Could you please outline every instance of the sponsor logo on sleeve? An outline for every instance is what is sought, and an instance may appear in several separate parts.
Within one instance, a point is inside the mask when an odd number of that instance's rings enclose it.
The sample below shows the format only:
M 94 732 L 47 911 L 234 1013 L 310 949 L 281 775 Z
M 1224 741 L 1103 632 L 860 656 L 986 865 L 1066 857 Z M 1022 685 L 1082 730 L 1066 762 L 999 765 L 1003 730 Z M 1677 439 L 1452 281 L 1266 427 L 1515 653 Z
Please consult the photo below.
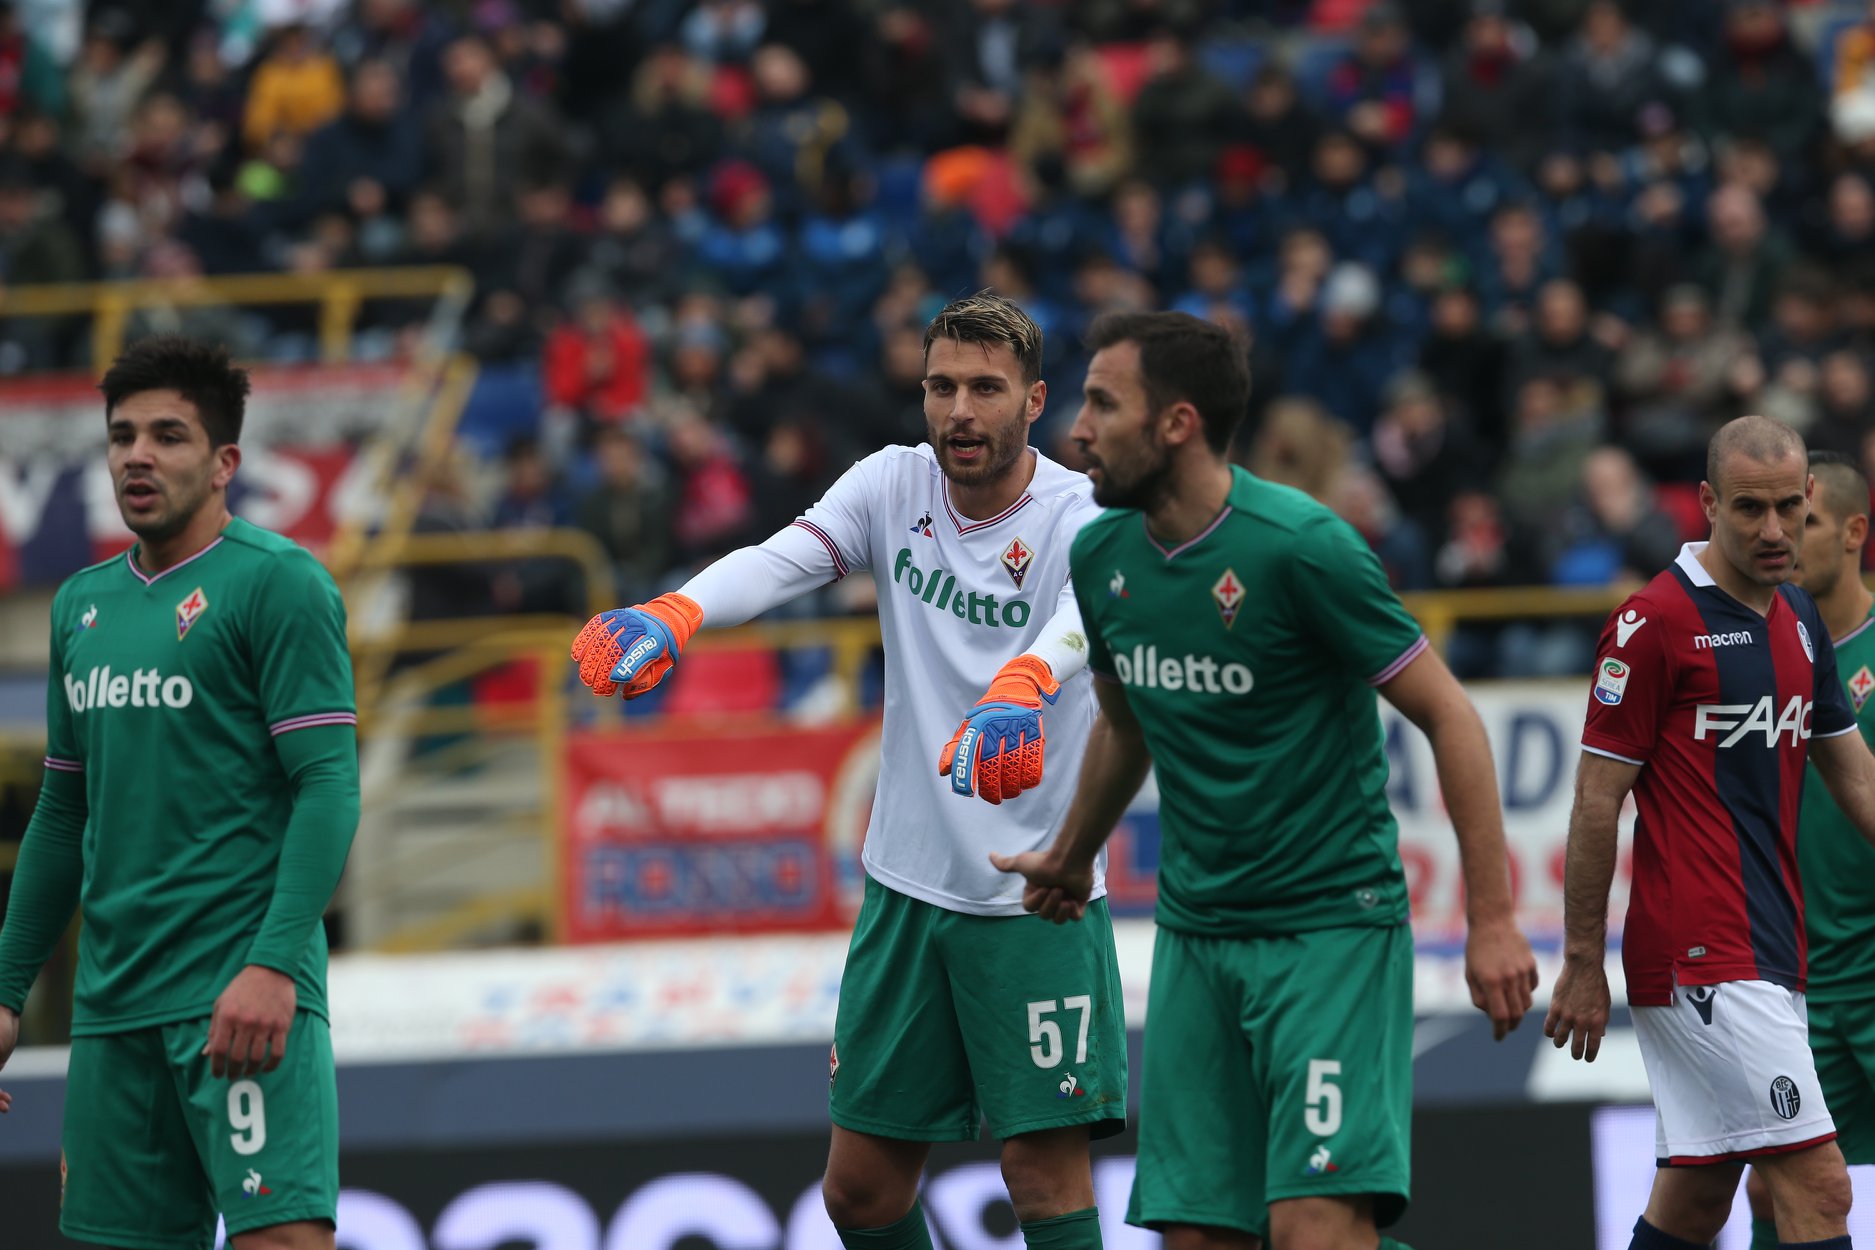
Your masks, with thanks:
M 1600 666 L 1594 690 L 1595 697 L 1601 702 L 1609 706 L 1621 704 L 1631 671 L 1630 665 L 1611 657 L 1603 660 Z
M 1630 608 L 1616 620 L 1616 646 L 1623 649 L 1634 633 L 1647 623 L 1647 618 L 1641 617 L 1635 609 Z

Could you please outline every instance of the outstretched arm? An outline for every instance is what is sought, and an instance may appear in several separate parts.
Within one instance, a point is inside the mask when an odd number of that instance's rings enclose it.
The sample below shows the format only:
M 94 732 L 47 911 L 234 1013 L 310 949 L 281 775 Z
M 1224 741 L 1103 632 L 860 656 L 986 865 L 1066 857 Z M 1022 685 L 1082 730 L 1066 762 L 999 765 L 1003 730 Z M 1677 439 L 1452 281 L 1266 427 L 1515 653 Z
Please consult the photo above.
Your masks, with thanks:
M 1119 683 L 1103 679 L 1095 681 L 1102 712 L 1092 728 L 1076 792 L 1063 826 L 1049 850 L 1006 856 L 992 853 L 991 863 L 1001 871 L 1019 873 L 1027 879 L 1023 907 L 1057 923 L 1081 919 L 1091 894 L 1095 859 L 1150 770 L 1151 758 L 1142 730 Z
M 1866 840 L 1875 846 L 1875 758 L 1861 734 L 1852 727 L 1849 731 L 1827 737 L 1814 737 L 1811 742 L 1810 757 L 1835 802 Z
M 1532 949 L 1515 923 L 1506 845 L 1490 743 L 1475 708 L 1440 657 L 1429 649 L 1416 656 L 1400 672 L 1379 687 L 1381 693 L 1425 734 L 1432 744 L 1441 790 L 1456 833 L 1466 894 L 1467 930 L 1466 974 L 1474 1004 L 1491 1018 L 1498 1040 L 1516 1027 L 1530 1008 L 1538 977 Z

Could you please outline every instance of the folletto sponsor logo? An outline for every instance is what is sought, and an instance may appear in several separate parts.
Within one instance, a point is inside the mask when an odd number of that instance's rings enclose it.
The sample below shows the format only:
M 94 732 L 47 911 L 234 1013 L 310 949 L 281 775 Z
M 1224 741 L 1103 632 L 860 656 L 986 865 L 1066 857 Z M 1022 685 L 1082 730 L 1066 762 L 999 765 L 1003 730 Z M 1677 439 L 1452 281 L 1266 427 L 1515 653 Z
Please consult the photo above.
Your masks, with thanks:
M 1135 645 L 1131 653 L 1118 653 L 1113 658 L 1115 673 L 1123 685 L 1172 691 L 1185 690 L 1198 693 L 1243 695 L 1250 691 L 1255 681 L 1248 666 L 1234 662 L 1220 664 L 1214 656 L 1160 657 L 1156 645 Z
M 102 708 L 164 708 L 179 710 L 187 707 L 193 702 L 194 690 L 189 678 L 181 675 L 165 677 L 155 668 L 133 670 L 131 674 L 115 673 L 106 665 L 92 668 L 82 677 L 67 673 L 63 683 L 71 710 L 76 714 Z
M 954 576 L 941 567 L 925 570 L 914 565 L 911 549 L 907 547 L 900 550 L 894 563 L 893 581 L 907 590 L 920 602 L 939 612 L 950 611 L 957 619 L 980 625 L 1020 628 L 1025 627 L 1030 617 L 1030 604 L 1018 599 L 1000 603 L 995 595 L 959 591 Z

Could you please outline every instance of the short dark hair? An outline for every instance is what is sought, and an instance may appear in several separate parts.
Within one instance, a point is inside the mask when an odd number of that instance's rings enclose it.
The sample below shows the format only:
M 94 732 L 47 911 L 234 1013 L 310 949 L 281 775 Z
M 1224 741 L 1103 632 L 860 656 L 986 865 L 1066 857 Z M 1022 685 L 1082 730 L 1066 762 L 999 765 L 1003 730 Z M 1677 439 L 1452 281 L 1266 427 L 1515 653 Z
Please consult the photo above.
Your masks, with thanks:
M 105 398 L 107 422 L 119 404 L 135 394 L 158 390 L 174 390 L 195 407 L 213 447 L 238 443 L 242 429 L 246 399 L 251 389 L 248 371 L 232 364 L 227 347 L 173 335 L 160 335 L 141 339 L 119 354 L 98 385 Z
M 1044 346 L 1043 333 L 1037 324 L 1013 301 L 986 290 L 973 295 L 953 300 L 937 313 L 925 330 L 923 348 L 927 361 L 931 344 L 939 338 L 991 347 L 1007 346 L 1017 358 L 1025 387 L 1040 380 Z
M 1868 515 L 1870 511 L 1870 483 L 1863 469 L 1856 459 L 1842 452 L 1830 450 L 1814 450 L 1809 453 L 1808 465 L 1810 473 L 1816 477 L 1819 492 L 1825 497 L 1830 511 L 1843 518 L 1858 515 Z
M 1248 408 L 1251 386 L 1247 346 L 1224 328 L 1184 312 L 1127 312 L 1103 314 L 1092 323 L 1085 340 L 1090 353 L 1128 341 L 1139 347 L 1141 380 L 1154 413 L 1182 400 L 1191 403 L 1203 421 L 1207 444 L 1218 454 L 1225 454 Z

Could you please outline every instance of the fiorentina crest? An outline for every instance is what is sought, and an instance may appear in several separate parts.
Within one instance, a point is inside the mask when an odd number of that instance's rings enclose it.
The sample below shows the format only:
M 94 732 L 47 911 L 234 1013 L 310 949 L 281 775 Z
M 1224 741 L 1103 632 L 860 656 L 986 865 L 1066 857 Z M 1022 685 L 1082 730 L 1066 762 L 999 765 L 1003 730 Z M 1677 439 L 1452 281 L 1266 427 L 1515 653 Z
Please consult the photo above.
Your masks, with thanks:
M 1227 629 L 1232 626 L 1245 597 L 1245 590 L 1232 569 L 1227 569 L 1213 586 L 1211 594 Z
M 180 642 L 209 605 L 208 600 L 199 586 L 186 598 L 176 606 L 177 637 Z
M 1010 574 L 1018 590 L 1032 562 L 1034 553 L 1020 538 L 1015 538 L 1001 554 L 1001 563 Z

